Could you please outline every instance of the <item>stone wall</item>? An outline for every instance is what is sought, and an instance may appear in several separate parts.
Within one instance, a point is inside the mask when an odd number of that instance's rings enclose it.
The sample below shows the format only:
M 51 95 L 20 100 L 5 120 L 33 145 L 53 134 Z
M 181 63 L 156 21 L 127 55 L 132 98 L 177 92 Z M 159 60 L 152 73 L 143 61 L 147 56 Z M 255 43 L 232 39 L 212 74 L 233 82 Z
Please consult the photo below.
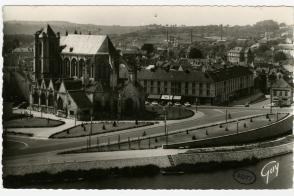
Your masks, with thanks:
M 170 148 L 189 147 L 189 148 L 217 146 L 232 145 L 253 142 L 263 139 L 278 136 L 286 133 L 292 130 L 293 124 L 293 115 L 289 115 L 277 122 L 275 122 L 271 124 L 257 129 L 253 129 L 249 131 L 243 132 L 237 134 L 235 133 L 223 136 L 220 136 L 206 139 L 202 139 L 194 141 L 177 143 L 175 144 L 163 145 L 163 148 Z
M 248 150 L 232 151 L 219 152 L 197 153 L 185 153 L 174 155 L 172 155 L 173 160 L 175 164 L 175 165 L 184 164 L 194 164 L 199 163 L 218 162 L 237 161 L 241 161 L 247 159 L 251 159 L 255 158 L 259 159 L 263 159 L 288 153 L 291 153 L 293 149 L 293 143 L 289 143 L 278 146 L 263 148 L 257 148 Z

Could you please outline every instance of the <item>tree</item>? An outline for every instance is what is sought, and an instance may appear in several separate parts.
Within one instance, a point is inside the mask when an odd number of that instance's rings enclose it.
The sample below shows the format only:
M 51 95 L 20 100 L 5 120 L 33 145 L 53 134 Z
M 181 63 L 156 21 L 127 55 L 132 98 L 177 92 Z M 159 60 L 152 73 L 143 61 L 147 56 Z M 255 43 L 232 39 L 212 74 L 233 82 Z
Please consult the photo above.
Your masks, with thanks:
M 262 32 L 271 32 L 279 29 L 279 24 L 276 22 L 272 20 L 266 20 L 258 22 L 253 26 L 259 31 Z
M 147 52 L 147 54 L 152 54 L 150 53 L 154 52 L 154 45 L 152 44 L 147 44 L 149 43 L 145 44 L 141 47 L 141 51 L 142 50 Z
M 281 51 L 279 51 L 275 53 L 274 56 L 274 60 L 275 62 L 279 62 L 282 61 L 287 60 L 287 58 L 286 54 Z
M 195 48 L 191 48 L 190 52 L 189 53 L 189 58 L 195 59 L 200 58 L 204 57 L 203 56 L 202 53 L 199 49 Z

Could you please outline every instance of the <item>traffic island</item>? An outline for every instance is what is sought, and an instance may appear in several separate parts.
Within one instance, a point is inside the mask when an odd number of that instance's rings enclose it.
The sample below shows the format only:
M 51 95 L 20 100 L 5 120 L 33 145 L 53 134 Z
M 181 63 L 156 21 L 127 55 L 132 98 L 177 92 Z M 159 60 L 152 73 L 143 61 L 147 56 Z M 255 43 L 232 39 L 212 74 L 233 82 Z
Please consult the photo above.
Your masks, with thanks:
M 132 129 L 142 127 L 153 125 L 158 122 L 133 121 L 133 122 L 127 121 L 129 122 L 110 121 L 106 122 L 92 123 L 92 126 L 90 122 L 80 124 L 80 125 L 70 128 L 54 134 L 48 138 L 57 139 L 71 138 L 89 136 L 90 134 L 93 135 L 120 131 L 128 129 Z
M 56 127 L 64 124 L 65 122 L 59 120 L 55 120 L 47 118 L 33 117 L 22 117 L 20 118 L 7 121 L 4 121 L 3 124 L 4 129 L 7 128 L 35 128 L 52 127 Z

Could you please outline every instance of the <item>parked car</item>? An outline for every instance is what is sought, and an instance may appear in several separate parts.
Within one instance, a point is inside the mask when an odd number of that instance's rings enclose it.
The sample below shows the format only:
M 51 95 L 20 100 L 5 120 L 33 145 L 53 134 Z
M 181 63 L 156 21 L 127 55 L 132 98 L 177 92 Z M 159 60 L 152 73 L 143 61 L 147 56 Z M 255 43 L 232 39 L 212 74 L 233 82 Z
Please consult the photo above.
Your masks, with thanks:
M 177 106 L 181 106 L 181 103 L 177 102 L 173 105 Z
M 155 106 L 159 105 L 158 102 L 154 101 L 150 103 L 152 104 L 151 105 Z
M 191 104 L 188 102 L 187 102 L 183 104 L 185 105 L 183 106 L 187 107 L 191 107 Z

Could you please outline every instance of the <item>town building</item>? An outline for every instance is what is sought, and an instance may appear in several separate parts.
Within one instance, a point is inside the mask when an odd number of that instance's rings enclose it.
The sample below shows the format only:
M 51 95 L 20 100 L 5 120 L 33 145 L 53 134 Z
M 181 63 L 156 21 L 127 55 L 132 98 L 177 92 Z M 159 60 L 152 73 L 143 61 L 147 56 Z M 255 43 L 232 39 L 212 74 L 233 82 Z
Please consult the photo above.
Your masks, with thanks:
M 227 56 L 228 63 L 229 62 L 235 64 L 244 64 L 251 63 L 253 56 L 252 52 L 250 48 L 236 47 L 228 51 Z
M 103 112 L 106 116 L 119 114 L 117 118 L 131 111 L 134 113 L 144 109 L 144 94 L 136 80 L 136 64 L 128 63 L 118 52 L 107 35 L 66 34 L 65 36 L 61 36 L 53 31 L 49 24 L 47 27 L 35 33 L 34 71 L 35 81 L 32 86 L 31 91 L 31 102 L 32 108 L 41 111 L 57 114 L 61 114 L 68 117 L 76 117 L 79 119 L 89 119 L 90 115 L 98 116 Z
M 175 97 L 177 101 L 184 102 L 188 101 L 192 103 L 207 104 L 221 104 L 226 103 L 242 96 L 250 94 L 254 85 L 253 78 L 253 73 L 249 68 L 241 66 L 233 66 L 231 67 L 227 67 L 211 71 L 204 72 L 198 71 L 175 71 L 171 70 L 167 71 L 162 69 L 150 70 L 141 70 L 138 74 L 138 79 L 144 89 L 147 99 L 165 100 L 168 96 L 170 101 Z
M 279 78 L 271 85 L 270 90 L 272 101 L 275 105 L 280 106 L 290 106 L 293 102 L 293 87 L 282 78 Z

